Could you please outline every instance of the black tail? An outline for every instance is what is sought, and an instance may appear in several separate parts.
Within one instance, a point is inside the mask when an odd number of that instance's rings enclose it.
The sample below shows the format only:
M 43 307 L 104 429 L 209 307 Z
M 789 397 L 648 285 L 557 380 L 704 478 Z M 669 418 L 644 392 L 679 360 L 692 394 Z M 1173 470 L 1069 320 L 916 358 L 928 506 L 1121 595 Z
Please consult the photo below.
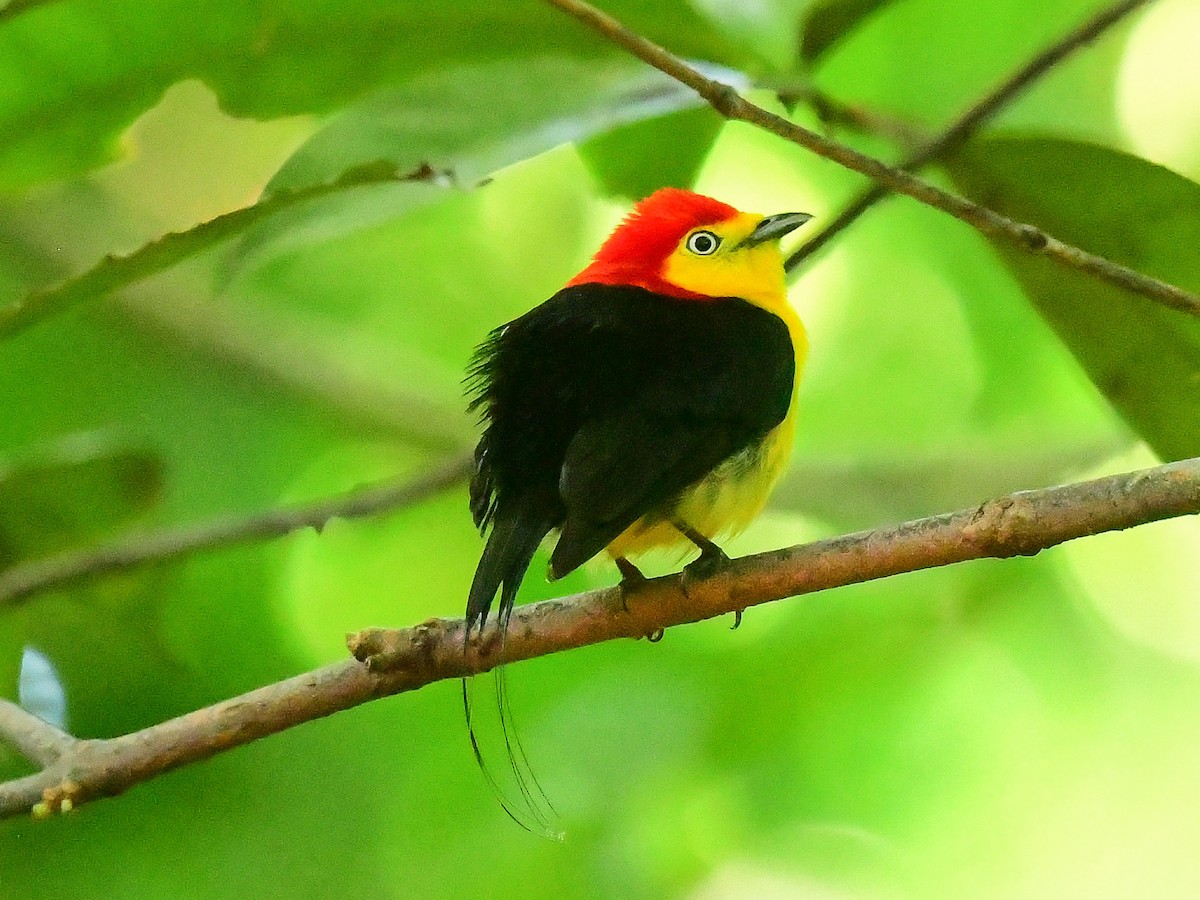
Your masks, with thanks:
M 477 568 L 466 606 L 467 642 L 474 628 L 482 632 L 495 595 L 501 592 L 497 618 L 501 632 L 500 656 L 503 660 L 506 631 L 520 584 L 540 543 L 553 526 L 551 518 L 530 514 L 528 508 L 516 513 L 512 508 L 498 508 L 491 518 L 491 532 Z M 525 829 L 561 841 L 561 832 L 554 826 L 557 815 L 537 781 L 518 736 L 510 707 L 504 668 L 502 663 L 493 670 L 500 730 L 518 799 L 510 798 L 487 764 L 473 724 L 470 679 L 463 679 L 463 701 L 469 739 L 477 764 L 505 812 Z
M 500 626 L 507 627 L 519 586 L 536 550 L 553 525 L 547 518 L 514 509 L 501 507 L 495 513 L 490 534 L 476 571 L 469 594 L 466 609 L 468 635 L 476 625 L 481 631 L 498 589 L 501 593 L 498 615 Z

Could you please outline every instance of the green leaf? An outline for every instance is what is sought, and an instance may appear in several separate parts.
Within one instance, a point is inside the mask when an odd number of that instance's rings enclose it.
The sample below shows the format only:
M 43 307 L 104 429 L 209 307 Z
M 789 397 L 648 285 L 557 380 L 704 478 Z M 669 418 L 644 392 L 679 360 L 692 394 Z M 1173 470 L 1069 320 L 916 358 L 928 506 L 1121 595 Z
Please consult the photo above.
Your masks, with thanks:
M 35 8 L 0 23 L 0 132 L 6 136 L 0 151 L 0 191 L 78 174 L 116 157 L 118 136 L 138 115 L 156 103 L 169 85 L 193 77 L 212 87 L 230 114 L 262 118 L 330 110 L 379 86 L 462 65 L 522 56 L 531 48 L 582 58 L 618 57 L 621 52 L 538 0 L 498 4 L 476 0 L 432 5 L 408 0 L 346 0 L 342 2 L 251 2 L 215 0 L 201 11 L 188 0 L 64 0 Z M 642 4 L 625 1 L 607 7 L 630 25 L 680 52 L 737 65 L 745 56 L 683 2 Z M 558 83 L 559 92 L 569 95 L 574 85 Z
M 149 509 L 160 498 L 163 480 L 162 462 L 154 455 L 116 445 L 113 441 L 93 433 L 64 439 L 48 449 L 31 452 L 21 459 L 0 467 L 0 567 L 59 550 L 111 532 L 118 525 Z
M 691 186 L 724 123 L 708 109 L 689 109 L 646 120 L 598 134 L 579 147 L 580 155 L 608 193 L 633 199 L 644 197 L 663 186 Z M 652 157 L 646 153 L 646 147 L 656 148 Z
M 694 0 L 693 5 L 718 26 L 723 34 L 743 48 L 753 61 L 747 66 L 757 73 L 790 71 L 794 67 L 797 48 L 795 39 L 803 10 L 812 0 L 756 0 L 750 4 L 743 0 Z M 669 42 L 665 45 L 675 51 L 675 45 Z
M 1200 185 L 1142 159 L 1091 144 L 1056 139 L 1023 137 L 980 140 L 967 147 L 950 165 L 954 179 L 975 199 L 1017 220 L 1031 222 L 1060 239 L 1193 291 L 1200 288 Z M 1165 460 L 1200 455 L 1200 321 L 1037 256 L 998 245 L 999 251 L 1035 306 L 1086 371 L 1090 379 L 1135 430 Z
M 50 288 L 36 290 L 17 301 L 0 308 L 0 336 L 8 336 L 71 306 L 95 300 L 163 271 L 242 233 L 254 224 L 291 207 L 366 185 L 397 185 L 407 182 L 428 180 L 429 172 L 401 173 L 384 163 L 359 166 L 342 173 L 332 181 L 278 194 L 262 201 L 222 215 L 184 231 L 167 234 L 124 256 L 107 256 L 87 271 Z
M 544 55 L 518 60 L 505 60 L 441 69 L 371 95 L 343 110 L 295 152 L 271 181 L 267 190 L 293 189 L 328 181 L 352 165 L 384 159 L 407 171 L 425 162 L 437 169 L 449 169 L 455 182 L 468 185 L 498 169 L 565 142 L 576 142 L 605 131 L 656 116 L 704 105 L 694 91 L 631 59 L 588 61 L 560 56 Z M 721 71 L 721 78 L 744 81 L 736 73 Z
M 17 16 L 33 8 L 55 0 L 11 0 L 7 4 L 0 8 L 0 23 Z
M 473 348 L 487 331 L 550 295 L 576 270 L 596 239 L 591 178 L 572 147 L 564 147 L 498 173 L 486 186 L 469 192 L 418 185 L 400 186 L 426 189 L 438 203 L 411 195 L 388 212 L 383 206 L 316 210 L 303 229 L 289 228 L 285 222 L 267 222 L 232 264 L 221 297 L 241 316 L 263 312 L 261 322 L 277 323 L 279 333 L 307 333 L 343 362 L 346 371 L 366 384 L 402 384 L 405 391 L 426 397 L 433 406 L 454 411 L 464 422 L 461 379 Z
M 845 102 L 885 112 L 934 131 L 968 108 L 1007 75 L 1026 63 L 1033 53 L 1060 39 L 1064 33 L 1095 13 L 1096 0 L 1041 0 L 1032 16 L 1028 6 L 1008 0 L 905 0 L 882 5 L 864 18 L 842 39 L 825 48 L 816 71 L 816 85 Z M 1124 140 L 1115 114 L 1114 87 L 1122 63 L 1123 43 L 1108 39 L 1096 42 L 1059 66 L 1004 110 L 1004 123 L 1111 144 Z
M 827 0 L 811 8 L 802 25 L 800 44 L 801 59 L 810 65 L 814 64 L 823 53 L 856 28 L 861 22 L 879 9 L 888 5 L 896 0 Z
M 592 63 L 555 56 L 538 56 L 522 61 L 501 61 L 434 72 L 400 87 L 382 90 L 347 108 L 301 146 L 268 184 L 268 192 L 307 190 L 356 165 L 385 159 L 402 171 L 431 166 L 443 182 L 396 186 L 328 197 L 272 218 L 247 234 L 231 263 L 230 276 L 267 266 L 280 257 L 401 218 L 430 203 L 447 199 L 449 185 L 471 186 L 495 172 L 564 143 L 581 141 L 640 123 L 658 138 L 671 140 L 672 151 L 649 156 L 640 144 L 637 181 L 618 173 L 624 163 L 612 156 L 611 179 L 637 189 L 690 177 L 722 122 L 702 105 L 696 94 L 663 74 L 626 59 Z M 691 112 L 682 122 L 684 130 L 668 134 L 680 111 Z M 736 83 L 745 81 L 739 74 L 721 69 L 718 76 Z

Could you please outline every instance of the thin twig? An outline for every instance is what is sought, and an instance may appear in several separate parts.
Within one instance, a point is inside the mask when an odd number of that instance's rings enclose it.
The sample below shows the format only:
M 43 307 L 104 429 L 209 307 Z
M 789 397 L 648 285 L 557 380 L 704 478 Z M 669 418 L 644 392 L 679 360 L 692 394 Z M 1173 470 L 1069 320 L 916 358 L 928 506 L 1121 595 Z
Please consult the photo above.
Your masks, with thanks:
M 396 479 L 309 503 L 277 508 L 246 516 L 227 516 L 205 523 L 152 534 L 130 536 L 106 545 L 81 551 L 73 550 L 20 564 L 0 574 L 0 609 L 38 594 L 105 573 L 125 570 L 150 563 L 168 561 L 201 551 L 284 535 L 309 527 L 321 529 L 332 519 L 364 517 L 414 504 L 463 480 L 471 470 L 471 457 L 459 455 L 416 477 Z
M 956 121 L 937 137 L 927 142 L 898 165 L 898 169 L 914 171 L 934 160 L 955 152 L 983 125 L 1036 81 L 1073 53 L 1087 45 L 1138 9 L 1148 4 L 1151 0 L 1119 0 L 1070 32 L 1035 56 L 963 113 Z M 857 196 L 825 227 L 789 256 L 784 266 L 789 272 L 815 253 L 877 203 L 892 193 L 889 187 L 877 182 Z
M 69 752 L 76 742 L 73 737 L 10 701 L 0 699 L 0 737 L 26 759 L 44 768 L 53 764 L 65 753 Z
M 988 236 L 1007 241 L 1026 251 L 1040 254 L 1178 310 L 1200 316 L 1200 297 L 1184 290 L 1068 244 L 1031 225 L 1013 221 L 988 208 L 941 189 L 909 173 L 893 167 L 748 102 L 729 85 L 709 79 L 668 51 L 624 27 L 620 22 L 582 0 L 547 0 L 652 66 L 693 89 L 720 114 L 729 119 L 744 121 L 799 145 L 846 168 L 862 173 L 889 188 L 953 215 Z
M 87 271 L 52 288 L 36 291 L 0 310 L 0 337 L 14 334 L 53 314 L 89 300 L 93 300 L 147 278 L 245 231 L 255 224 L 290 207 L 334 193 L 363 186 L 408 181 L 434 181 L 440 176 L 426 164 L 409 173 L 401 173 L 390 163 L 369 163 L 349 170 L 332 182 L 275 194 L 254 204 L 222 215 L 182 232 L 169 233 L 124 256 L 107 256 Z
M 1033 554 L 1064 541 L 1177 516 L 1200 513 L 1200 458 L 1056 488 L 1016 493 L 969 509 L 735 560 L 726 573 L 683 590 L 679 576 L 652 579 L 626 595 L 616 587 L 525 606 L 515 611 L 506 639 L 504 661 L 513 662 L 622 637 L 638 638 L 668 627 L 699 621 L 777 599 L 973 559 Z M 169 770 L 306 722 L 383 696 L 414 690 L 436 681 L 487 671 L 498 663 L 495 640 L 475 643 L 464 653 L 464 620 L 434 619 L 403 630 L 371 629 L 347 638 L 356 658 L 263 688 L 122 737 L 79 742 L 40 773 L 0 785 L 0 817 L 24 814 L 36 807 L 43 813 L 118 793 Z

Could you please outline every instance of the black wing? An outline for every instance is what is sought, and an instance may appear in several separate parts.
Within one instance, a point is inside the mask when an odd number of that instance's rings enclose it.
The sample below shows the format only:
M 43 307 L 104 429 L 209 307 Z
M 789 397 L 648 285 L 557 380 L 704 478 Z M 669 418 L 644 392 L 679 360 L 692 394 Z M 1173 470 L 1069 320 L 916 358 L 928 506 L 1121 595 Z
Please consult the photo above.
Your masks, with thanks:
M 472 482 L 472 511 L 480 528 L 499 518 L 537 516 L 539 527 L 563 529 L 553 562 L 554 573 L 560 576 L 590 558 L 637 519 L 670 500 L 730 456 L 754 443 L 784 419 L 791 399 L 795 354 L 785 323 L 774 315 L 739 299 L 678 300 L 638 288 L 584 285 L 564 289 L 538 308 L 496 331 L 480 350 L 472 370 L 475 406 L 483 411 L 486 429 L 477 451 L 477 470 Z
M 776 317 L 741 300 L 719 300 L 726 308 L 716 311 L 701 307 L 702 320 L 685 325 L 693 352 L 666 354 L 653 376 L 622 408 L 583 424 L 568 448 L 558 487 L 567 513 L 552 559 L 552 574 L 562 576 L 599 552 L 637 520 L 664 507 L 730 457 L 758 442 L 787 415 L 794 377 L 794 352 L 785 324 Z M 690 307 L 682 315 L 695 316 L 698 311 Z
M 561 525 L 567 513 L 557 489 L 567 448 L 583 422 L 614 407 L 644 376 L 649 357 L 637 348 L 650 332 L 639 320 L 640 298 L 623 289 L 566 288 L 530 312 L 494 331 L 478 350 L 469 371 L 468 384 L 473 396 L 471 408 L 481 411 L 485 429 L 475 452 L 476 468 L 470 484 L 470 507 L 476 525 L 483 531 L 492 529 L 468 599 L 467 619 L 483 622 L 497 590 L 501 590 L 501 619 L 506 616 L 531 557 L 545 534 Z

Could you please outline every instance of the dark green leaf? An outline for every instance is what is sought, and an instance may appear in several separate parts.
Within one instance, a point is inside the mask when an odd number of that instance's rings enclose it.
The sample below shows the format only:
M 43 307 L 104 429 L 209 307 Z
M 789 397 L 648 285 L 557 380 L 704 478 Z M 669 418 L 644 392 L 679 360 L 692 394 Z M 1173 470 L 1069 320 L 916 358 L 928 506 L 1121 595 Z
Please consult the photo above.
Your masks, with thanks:
M 803 12 L 812 0 L 709 0 L 697 0 L 693 5 L 714 24 L 726 38 L 736 43 L 750 59 L 745 66 L 757 73 L 786 72 L 794 70 L 797 50 L 796 37 Z M 676 45 L 669 41 L 664 45 L 674 50 Z M 609 9 L 611 4 L 605 3 L 604 8 Z
M 691 144 L 677 157 L 673 143 L 670 152 L 647 154 L 641 146 L 642 184 L 666 183 L 693 171 L 707 147 L 702 131 L 719 129 L 720 119 L 704 109 L 695 93 L 662 74 L 626 59 L 589 63 L 572 59 L 540 56 L 523 61 L 501 61 L 440 71 L 377 93 L 347 108 L 297 150 L 268 186 L 268 191 L 301 190 L 328 181 L 346 168 L 375 160 L 388 160 L 403 171 L 430 165 L 444 183 L 396 186 L 329 197 L 275 217 L 247 235 L 234 262 L 239 271 L 264 265 L 278 255 L 397 219 L 426 204 L 446 197 L 445 187 L 454 184 L 470 187 L 496 170 L 562 144 L 684 110 L 695 111 L 675 140 Z M 726 80 L 737 80 L 736 73 L 725 73 Z
M 372 89 L 432 71 L 524 55 L 531 48 L 584 58 L 615 57 L 620 52 L 545 3 L 529 0 L 498 4 L 475 0 L 443 4 L 418 3 L 413 0 L 349 0 L 345 2 L 277 3 L 216 0 L 200 9 L 186 0 L 61 0 L 0 22 L 0 101 L 0 191 L 82 172 L 116 156 L 116 138 L 139 114 L 155 104 L 169 85 L 188 78 L 199 78 L 216 92 L 224 108 L 235 115 L 268 118 L 305 112 L 326 112 Z M 735 64 L 742 62 L 728 42 L 685 3 L 624 3 L 608 4 L 610 11 L 682 53 Z M 569 95 L 574 85 L 559 83 L 559 92 Z
M 516 61 L 499 61 L 443 69 L 418 77 L 402 86 L 382 90 L 345 109 L 297 150 L 272 180 L 268 190 L 293 189 L 326 182 L 350 166 L 384 158 L 405 171 L 426 162 L 438 170 L 449 169 L 454 180 L 467 186 L 499 168 L 569 141 L 579 141 L 619 126 L 703 104 L 694 92 L 671 79 L 632 60 L 588 61 L 558 56 L 539 56 Z
M 1194 291 L 1200 288 L 1200 186 L 1177 174 L 1139 158 L 1091 144 L 1048 138 L 996 138 L 974 142 L 950 165 L 954 177 L 972 197 L 1018 220 L 1033 223 L 1059 238 L 1120 263 Z M 1031 254 L 1000 246 L 999 251 L 1037 308 L 1078 360 L 1093 382 L 1133 428 L 1166 460 L 1200 455 L 1200 321 Z
M 845 38 L 827 46 L 818 61 L 817 85 L 841 101 L 892 115 L 933 131 L 960 115 L 1006 76 L 1025 64 L 1034 52 L 1053 43 L 1092 14 L 1100 4 L 1092 0 L 1040 0 L 1033 15 L 1027 5 L 1005 0 L 905 0 L 882 5 L 845 32 Z M 1115 114 L 1116 75 L 1122 64 L 1123 43 L 1118 40 L 1104 40 L 1088 46 L 1059 66 L 1004 110 L 1003 121 L 1101 142 L 1125 140 Z
M 112 532 L 114 528 L 152 507 L 161 494 L 163 475 L 161 460 L 149 454 L 116 446 L 111 441 L 91 433 L 62 441 L 47 450 L 34 453 L 0 468 L 0 568 L 33 556 L 44 555 Z
M 800 40 L 800 54 L 803 61 L 810 65 L 816 62 L 823 53 L 856 28 L 865 19 L 881 8 L 896 0 L 827 0 L 811 8 L 802 25 Z
M 641 198 L 664 186 L 690 186 L 722 127 L 722 120 L 707 109 L 692 109 L 649 119 L 599 134 L 580 146 L 580 153 L 607 192 L 629 198 Z

